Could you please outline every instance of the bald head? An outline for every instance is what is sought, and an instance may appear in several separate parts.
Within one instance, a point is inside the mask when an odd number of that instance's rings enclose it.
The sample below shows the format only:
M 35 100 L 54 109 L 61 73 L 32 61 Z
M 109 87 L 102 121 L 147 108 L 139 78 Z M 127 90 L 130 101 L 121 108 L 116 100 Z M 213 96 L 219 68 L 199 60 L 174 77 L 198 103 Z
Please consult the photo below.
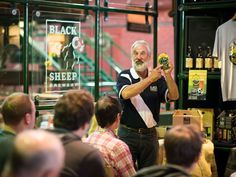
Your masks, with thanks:
M 44 177 L 57 177 L 63 165 L 64 159 L 64 151 L 63 146 L 59 138 L 55 135 L 49 132 L 42 130 L 28 130 L 18 134 L 15 140 L 13 153 L 5 169 L 4 173 L 4 177 L 21 177 L 25 176 Z

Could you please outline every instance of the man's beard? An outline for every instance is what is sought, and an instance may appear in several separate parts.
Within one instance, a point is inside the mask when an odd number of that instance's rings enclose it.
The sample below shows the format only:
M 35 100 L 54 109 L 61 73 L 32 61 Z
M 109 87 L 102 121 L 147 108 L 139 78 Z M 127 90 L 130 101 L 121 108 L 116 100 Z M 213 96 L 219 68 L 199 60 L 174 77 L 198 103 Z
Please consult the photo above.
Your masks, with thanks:
M 134 71 L 142 72 L 146 70 L 147 68 L 148 63 L 140 60 L 134 60 L 136 61 L 132 61 L 132 67 L 136 70 Z

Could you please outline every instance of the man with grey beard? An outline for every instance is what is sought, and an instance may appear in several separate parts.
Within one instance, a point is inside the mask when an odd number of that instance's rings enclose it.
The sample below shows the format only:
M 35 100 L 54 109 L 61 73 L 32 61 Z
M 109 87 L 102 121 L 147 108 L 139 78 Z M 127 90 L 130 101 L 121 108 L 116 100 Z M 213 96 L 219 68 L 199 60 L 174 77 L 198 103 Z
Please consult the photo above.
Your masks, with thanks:
M 122 71 L 117 78 L 117 85 L 118 95 L 123 108 L 123 112 L 118 133 L 120 139 L 127 143 L 131 152 L 134 164 L 139 165 L 135 168 L 139 169 L 153 165 L 156 162 L 158 146 L 158 139 L 155 127 L 158 125 L 160 108 L 160 103 L 178 99 L 179 95 L 177 86 L 171 75 L 174 66 L 169 62 L 169 68 L 165 70 L 162 70 L 162 65 L 158 66 L 150 71 L 148 69 L 148 62 L 151 61 L 151 49 L 149 44 L 143 40 L 139 40 L 134 42 L 131 48 L 131 52 L 132 68 Z M 164 76 L 161 76 L 163 72 Z

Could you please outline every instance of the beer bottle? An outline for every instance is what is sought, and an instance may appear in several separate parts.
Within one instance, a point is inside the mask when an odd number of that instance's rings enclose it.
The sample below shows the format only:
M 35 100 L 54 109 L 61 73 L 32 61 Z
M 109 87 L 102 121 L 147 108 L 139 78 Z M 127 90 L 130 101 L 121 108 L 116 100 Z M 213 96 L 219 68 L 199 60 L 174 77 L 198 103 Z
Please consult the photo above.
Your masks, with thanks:
M 219 61 L 218 57 L 213 57 L 213 70 L 217 72 L 217 70 L 218 72 L 220 68 L 219 67 Z
M 198 50 L 197 57 L 195 61 L 195 65 L 196 69 L 203 69 L 203 62 L 202 51 L 202 47 L 200 46 L 198 46 Z
M 213 61 L 212 63 L 213 58 L 212 60 L 211 48 L 209 45 L 207 48 L 207 54 L 204 61 L 204 68 L 208 70 L 209 71 L 213 70 L 212 69 L 212 67 Z
M 187 70 L 192 69 L 193 69 L 193 63 L 192 50 L 191 46 L 188 46 L 187 50 L 187 54 L 185 60 L 185 67 Z

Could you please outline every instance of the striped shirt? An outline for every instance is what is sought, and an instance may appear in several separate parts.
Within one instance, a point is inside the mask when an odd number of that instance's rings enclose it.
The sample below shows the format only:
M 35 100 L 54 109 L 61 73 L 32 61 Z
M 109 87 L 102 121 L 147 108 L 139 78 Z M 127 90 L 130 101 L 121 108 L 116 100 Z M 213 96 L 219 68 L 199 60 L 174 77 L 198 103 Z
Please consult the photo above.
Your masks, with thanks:
M 122 99 L 122 92 L 126 87 L 130 85 L 135 84 L 141 81 L 141 79 L 135 70 L 132 67 L 131 69 L 122 71 L 119 75 L 117 79 L 117 89 L 119 98 L 123 108 L 123 112 L 120 123 L 129 127 L 134 128 L 150 128 L 157 125 L 159 121 L 160 103 L 168 101 L 167 97 L 168 91 L 166 80 L 163 76 L 158 80 L 147 87 L 144 91 L 137 95 L 129 99 Z

